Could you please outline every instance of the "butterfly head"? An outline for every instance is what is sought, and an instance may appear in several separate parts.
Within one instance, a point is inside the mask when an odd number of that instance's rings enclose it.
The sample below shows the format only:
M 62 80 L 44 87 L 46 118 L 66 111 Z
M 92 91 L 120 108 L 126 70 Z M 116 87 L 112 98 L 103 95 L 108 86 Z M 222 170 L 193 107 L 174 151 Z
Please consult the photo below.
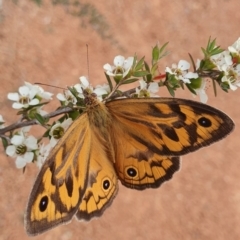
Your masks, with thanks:
M 87 107 L 91 108 L 96 106 L 99 105 L 99 101 L 97 97 L 97 94 L 87 89 L 86 88 L 83 92 L 85 99 L 84 97 L 84 102 L 86 106 Z

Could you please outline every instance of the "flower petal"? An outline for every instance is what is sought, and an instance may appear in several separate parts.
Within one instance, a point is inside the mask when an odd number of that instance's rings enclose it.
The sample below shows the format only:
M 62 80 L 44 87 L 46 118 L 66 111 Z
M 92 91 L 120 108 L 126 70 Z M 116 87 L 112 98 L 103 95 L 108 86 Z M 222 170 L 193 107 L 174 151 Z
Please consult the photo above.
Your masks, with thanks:
M 150 84 L 148 88 L 149 91 L 153 93 L 154 93 L 158 92 L 159 88 L 158 83 L 157 82 L 154 82 L 150 83 Z
M 65 96 L 61 93 L 59 93 L 55 96 L 59 99 L 58 100 L 62 101 L 66 101 L 66 100 Z
M 18 156 L 15 162 L 17 168 L 20 168 L 18 169 L 25 167 L 26 163 L 26 161 L 22 156 Z
M 119 55 L 115 57 L 114 60 L 114 65 L 117 66 L 121 66 L 122 67 L 124 63 L 125 58 L 123 56 Z
M 185 60 L 180 60 L 178 64 L 178 68 L 182 70 L 183 71 L 188 70 L 190 67 L 190 63 L 189 63 Z
M 39 104 L 39 99 L 35 98 L 33 99 L 29 102 L 30 103 L 28 104 L 33 106 Z
M 113 69 L 111 65 L 107 63 L 108 64 L 106 64 L 103 66 L 104 70 L 112 72 L 113 70 Z
M 79 79 L 83 88 L 85 89 L 86 88 L 90 86 L 88 85 L 90 85 L 88 80 L 85 76 L 81 76 Z
M 11 157 L 15 155 L 16 149 L 17 148 L 13 145 L 8 145 L 10 146 L 7 146 L 6 150 L 6 154 L 9 156 L 11 156 Z
M 20 97 L 18 93 L 8 93 L 7 97 L 8 97 L 9 100 L 15 101 L 19 101 Z
M 189 72 L 185 74 L 184 77 L 184 78 L 188 78 L 189 79 L 194 78 L 194 79 L 198 78 L 198 74 L 197 73 Z
M 134 58 L 132 57 L 128 57 L 124 62 L 123 66 L 125 70 L 126 69 L 131 68 L 133 64 Z
M 18 135 L 14 135 L 11 139 L 11 143 L 16 146 L 17 146 L 21 145 L 24 141 L 24 136 Z
M 32 162 L 34 157 L 34 153 L 32 152 L 26 152 L 24 155 L 25 162 L 27 163 L 31 163 Z
M 105 89 L 101 88 L 96 88 L 96 90 L 95 88 L 93 92 L 97 94 L 97 96 L 101 96 L 108 93 L 107 92 Z
M 147 85 L 147 84 L 142 78 L 140 81 L 139 79 L 140 89 L 145 89 Z
M 32 136 L 28 136 L 25 141 L 25 143 L 28 149 L 34 150 L 38 149 L 37 139 L 36 138 Z
M 21 86 L 20 88 L 19 86 L 19 93 L 23 96 L 28 96 L 30 91 L 29 87 L 25 86 Z

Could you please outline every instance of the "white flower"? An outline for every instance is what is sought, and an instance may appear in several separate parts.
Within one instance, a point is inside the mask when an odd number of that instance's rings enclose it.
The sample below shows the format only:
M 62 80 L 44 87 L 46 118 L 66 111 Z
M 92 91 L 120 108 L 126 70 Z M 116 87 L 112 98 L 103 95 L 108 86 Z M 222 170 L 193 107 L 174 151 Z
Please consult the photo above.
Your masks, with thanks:
M 1 114 L 0 116 L 0 129 L 3 128 L 4 128 L 4 124 L 5 122 Z
M 65 120 L 61 123 L 59 122 L 55 122 L 57 123 L 53 125 L 49 133 L 51 137 L 50 141 L 50 145 L 53 147 L 55 146 L 59 139 L 63 136 L 65 132 L 72 123 L 74 121 L 70 118 L 69 118 Z
M 230 76 L 229 77 L 227 76 L 223 76 L 221 80 L 223 82 L 227 82 L 231 90 L 235 91 L 236 89 L 237 91 L 237 87 L 240 87 L 240 81 L 237 81 Z
M 36 91 L 37 92 L 36 95 L 41 98 L 47 100 L 51 100 L 53 95 L 52 93 L 44 91 L 44 89 L 38 85 L 34 85 L 30 83 L 25 81 L 25 85 L 32 91 Z
M 172 63 L 172 68 L 166 67 L 165 71 L 171 74 L 171 75 L 175 75 L 176 79 L 181 80 L 185 83 L 191 83 L 190 80 L 190 79 L 195 78 L 193 79 L 198 78 L 198 74 L 197 73 L 189 72 L 190 66 L 190 65 L 187 61 L 183 60 L 180 60 L 178 64 L 179 65 L 173 64 Z
M 38 168 L 41 168 L 43 164 L 48 156 L 52 148 L 52 145 L 50 143 L 46 145 L 43 144 L 45 143 L 42 143 L 39 148 L 38 154 L 37 157 L 36 164 Z
M 34 150 L 38 149 L 37 139 L 36 138 L 32 136 L 27 136 L 26 138 L 24 130 L 23 130 L 18 133 L 20 135 L 14 135 L 11 139 L 11 145 L 7 146 L 6 150 L 6 154 L 12 157 L 17 157 L 16 160 L 16 167 L 18 168 L 22 168 L 26 166 L 26 164 L 32 162 L 34 157 Z
M 200 98 L 200 100 L 202 103 L 206 103 L 208 101 L 208 97 L 205 90 L 206 86 L 206 81 L 207 80 L 203 79 L 202 78 L 201 85 L 198 89 L 194 89 L 196 93 Z
M 154 82 L 151 82 L 147 88 L 147 83 L 143 80 L 139 80 L 140 87 L 137 87 L 136 89 L 136 93 L 138 96 L 139 97 L 159 97 L 156 93 L 158 92 L 159 88 L 158 83 Z
M 224 73 L 224 75 L 221 80 L 223 82 L 227 82 L 231 90 L 235 91 L 238 88 L 236 87 L 240 87 L 240 64 L 236 65 L 238 66 L 232 66 L 234 65 L 229 66 L 225 64 L 221 67 L 221 71 L 225 72 Z
M 123 56 L 119 55 L 114 58 L 114 66 L 112 66 L 109 64 L 108 63 L 103 66 L 104 70 L 105 70 L 107 75 L 115 77 L 116 76 L 124 78 L 127 75 L 131 68 L 133 64 L 134 58 L 132 57 L 128 57 L 126 60 Z
M 41 98 L 48 100 L 51 98 L 52 94 L 44 91 L 42 88 L 36 85 L 33 85 L 27 82 L 25 82 L 25 86 L 23 86 L 19 87 L 19 93 L 9 93 L 8 95 L 8 99 L 15 101 L 12 105 L 13 108 L 16 109 L 26 108 L 30 106 L 33 106 L 39 104 L 40 100 L 38 99 Z
M 216 66 L 220 71 L 222 71 L 222 67 L 226 65 L 227 66 L 231 66 L 233 64 L 231 55 L 230 54 L 228 51 L 223 51 L 225 52 L 222 52 L 218 54 L 211 56 L 210 59 Z
M 240 38 L 238 38 L 238 39 L 233 45 L 228 47 L 228 50 L 232 53 L 238 54 L 239 56 L 240 52 Z
M 85 76 L 81 76 L 79 79 L 80 81 L 81 82 L 75 85 L 74 84 L 74 88 L 78 91 L 79 94 L 77 95 L 81 98 L 84 98 L 83 90 L 87 90 L 89 92 L 97 94 L 98 100 L 102 101 L 102 95 L 108 94 L 110 91 L 110 90 L 109 86 L 105 84 L 106 85 L 101 86 L 99 85 L 94 89 L 90 84 L 88 80 Z
M 57 97 L 62 103 L 63 101 L 65 105 L 69 105 L 67 104 L 70 103 L 70 102 L 74 104 L 78 103 L 77 102 L 77 101 L 76 97 L 70 92 L 72 91 L 67 90 L 66 89 L 62 95 L 62 93 L 58 93 L 57 96 Z
M 39 99 L 35 98 L 37 92 L 36 89 L 31 91 L 27 86 L 23 86 L 19 87 L 19 93 L 8 93 L 8 99 L 12 100 L 13 101 L 17 101 L 11 105 L 14 109 L 18 109 L 25 108 L 29 107 L 29 105 L 36 105 L 39 103 Z

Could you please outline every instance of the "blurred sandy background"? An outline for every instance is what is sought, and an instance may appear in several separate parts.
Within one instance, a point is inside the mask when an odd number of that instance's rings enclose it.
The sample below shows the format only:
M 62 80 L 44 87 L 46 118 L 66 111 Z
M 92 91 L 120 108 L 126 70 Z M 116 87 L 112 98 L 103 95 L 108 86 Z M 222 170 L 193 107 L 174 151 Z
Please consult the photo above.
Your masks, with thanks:
M 177 62 L 181 59 L 188 59 L 188 52 L 196 59 L 202 57 L 200 47 L 205 47 L 209 36 L 216 37 L 219 44 L 223 47 L 230 45 L 240 36 L 240 0 L 201 1 L 173 0 L 132 1 L 122 0 L 97 1 L 65 0 L 0 0 L 0 112 L 8 123 L 12 123 L 16 117 L 6 96 L 8 92 L 15 92 L 24 81 L 48 83 L 64 87 L 78 82 L 78 76 L 87 75 L 86 44 L 89 45 L 90 79 L 95 84 L 103 83 L 105 79 L 102 67 L 107 62 L 111 63 L 116 55 L 132 56 L 136 52 L 140 58 L 145 55 L 147 60 L 150 60 L 151 48 L 158 41 L 162 44 L 168 41 L 171 54 L 163 60 L 159 67 L 163 72 L 165 67 Z M 240 172 L 239 139 L 240 131 L 239 90 L 228 94 L 219 91 L 218 98 L 213 97 L 213 89 L 209 88 L 209 104 L 222 110 L 234 119 L 236 126 L 235 131 L 223 141 L 189 155 L 184 156 L 181 171 L 175 174 L 174 178 L 158 189 L 139 192 L 121 187 L 118 195 L 111 206 L 102 217 L 89 223 L 79 222 L 73 220 L 70 224 L 58 227 L 42 235 L 35 237 L 35 239 L 69 239 L 92 240 L 96 239 L 133 240 L 176 240 L 180 239 L 189 240 L 236 240 L 240 239 Z M 15 168 L 14 160 L 6 156 L 0 146 L 1 155 L 0 168 L 0 239 L 29 239 L 24 230 L 23 216 L 29 193 L 38 170 L 34 164 L 27 166 L 25 174 Z M 192 98 L 191 94 L 186 91 L 177 93 L 177 97 Z M 54 88 L 44 88 L 49 91 L 57 92 Z

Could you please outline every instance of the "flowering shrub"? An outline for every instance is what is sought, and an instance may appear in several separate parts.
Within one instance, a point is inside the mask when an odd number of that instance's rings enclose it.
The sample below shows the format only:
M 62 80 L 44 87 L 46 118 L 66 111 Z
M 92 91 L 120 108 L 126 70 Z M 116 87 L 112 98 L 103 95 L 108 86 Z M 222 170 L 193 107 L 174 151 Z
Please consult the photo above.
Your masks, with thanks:
M 25 168 L 28 163 L 34 162 L 39 167 L 41 167 L 45 159 L 69 126 L 84 110 L 85 106 L 84 97 L 84 91 L 96 94 L 99 101 L 103 101 L 116 98 L 133 98 L 158 97 L 159 88 L 166 87 L 173 98 L 177 89 L 186 87 L 194 94 L 199 96 L 201 102 L 206 103 L 208 99 L 205 89 L 206 83 L 206 79 L 212 79 L 213 88 L 216 94 L 216 84 L 218 84 L 222 90 L 226 91 L 230 90 L 235 91 L 240 85 L 240 37 L 233 45 L 224 50 L 217 46 L 215 40 L 209 39 L 206 49 L 202 48 L 203 55 L 203 59 L 194 61 L 190 54 L 191 65 L 187 60 L 180 60 L 178 64 L 174 64 L 170 67 L 166 67 L 164 74 L 159 74 L 158 69 L 158 65 L 161 58 L 167 55 L 166 44 L 161 47 L 157 45 L 152 49 L 152 61 L 150 65 L 144 61 L 144 57 L 138 60 L 137 56 L 125 58 L 119 55 L 114 58 L 113 65 L 107 64 L 103 65 L 107 82 L 106 84 L 93 87 L 89 82 L 87 77 L 82 76 L 77 84 L 68 88 L 62 93 L 57 94 L 57 98 L 62 106 L 57 110 L 48 114 L 43 110 L 44 106 L 49 103 L 52 98 L 53 94 L 44 91 L 42 87 L 26 82 L 24 86 L 19 87 L 18 93 L 9 93 L 7 98 L 13 102 L 12 106 L 22 116 L 20 120 L 6 127 L 2 115 L 0 115 L 0 135 L 7 155 L 14 158 L 16 163 L 16 168 Z M 30 126 L 38 124 L 41 125 L 47 129 L 41 138 L 37 139 L 29 133 Z M 120 86 L 132 83 L 137 81 L 140 86 L 124 91 L 120 91 Z M 50 118 L 61 115 L 57 122 L 49 123 Z M 42 142 L 43 138 L 49 139 L 49 143 Z M 192 64 L 192 70 L 190 70 Z

